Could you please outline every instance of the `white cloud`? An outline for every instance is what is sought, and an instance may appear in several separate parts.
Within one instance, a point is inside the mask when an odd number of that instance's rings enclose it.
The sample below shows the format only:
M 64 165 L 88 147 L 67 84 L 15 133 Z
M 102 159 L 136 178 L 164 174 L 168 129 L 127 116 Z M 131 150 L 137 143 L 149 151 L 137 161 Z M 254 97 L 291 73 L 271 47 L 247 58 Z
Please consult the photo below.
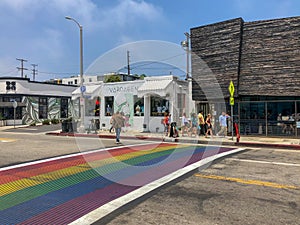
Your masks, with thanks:
M 113 23 L 122 27 L 126 24 L 134 24 L 138 22 L 136 21 L 142 20 L 153 21 L 157 21 L 162 18 L 162 12 L 160 8 L 158 8 L 151 4 L 145 2 L 145 1 L 124 0 L 119 2 L 119 5 L 109 11 L 107 15 Z
M 21 0 L 1 0 L 0 2 L 0 6 L 9 8 L 10 9 L 16 12 L 18 12 L 23 11 L 28 9 L 32 9 L 38 6 L 40 1 L 38 0 L 25 0 L 27 1 Z
M 150 3 L 143 0 L 117 0 L 106 2 L 94 0 L 0 0 L 0 13 L 2 17 L 0 24 L 2 31 L 0 38 L 0 76 L 12 71 L 18 74 L 15 68 L 19 65 L 15 58 L 22 57 L 28 60 L 29 68 L 31 63 L 38 63 L 42 67 L 48 67 L 50 71 L 62 71 L 70 69 L 65 67 L 70 61 L 78 56 L 77 47 L 72 43 L 78 41 L 71 35 L 77 35 L 75 25 L 63 18 L 66 16 L 70 16 L 77 20 L 84 28 L 85 45 L 102 46 L 101 40 L 106 40 L 106 45 L 113 47 L 117 44 L 121 44 L 137 40 L 137 35 L 145 36 L 144 27 L 154 27 L 164 19 L 162 9 Z M 66 58 L 70 60 L 61 67 L 61 61 Z M 85 59 L 90 60 L 85 50 Z
M 60 59 L 63 55 L 64 50 L 62 42 L 62 34 L 60 31 L 53 29 L 46 29 L 41 36 L 32 40 L 31 41 L 31 49 L 32 53 L 37 57 L 40 54 L 46 53 L 47 57 L 52 58 Z

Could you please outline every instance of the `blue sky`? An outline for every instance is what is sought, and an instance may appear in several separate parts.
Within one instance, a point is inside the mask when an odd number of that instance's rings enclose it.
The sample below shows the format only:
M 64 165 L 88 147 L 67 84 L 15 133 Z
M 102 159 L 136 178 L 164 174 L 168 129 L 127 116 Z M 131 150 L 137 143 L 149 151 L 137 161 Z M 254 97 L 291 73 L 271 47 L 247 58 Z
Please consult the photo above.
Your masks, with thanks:
M 21 76 L 16 67 L 20 66 L 20 62 L 15 58 L 23 58 L 29 61 L 24 64 L 29 70 L 24 72 L 31 78 L 31 64 L 38 64 L 38 75 L 36 79 L 41 81 L 52 78 L 65 77 L 79 73 L 79 30 L 76 24 L 65 19 L 67 15 L 73 17 L 83 26 L 84 44 L 84 70 L 100 56 L 117 46 L 131 42 L 145 40 L 160 40 L 178 44 L 185 39 L 184 33 L 191 28 L 234 18 L 241 17 L 246 21 L 251 21 L 296 16 L 300 16 L 300 1 L 296 0 L 191 0 L 184 1 L 174 0 L 65 0 L 0 0 L 1 27 L 0 44 L 0 76 Z

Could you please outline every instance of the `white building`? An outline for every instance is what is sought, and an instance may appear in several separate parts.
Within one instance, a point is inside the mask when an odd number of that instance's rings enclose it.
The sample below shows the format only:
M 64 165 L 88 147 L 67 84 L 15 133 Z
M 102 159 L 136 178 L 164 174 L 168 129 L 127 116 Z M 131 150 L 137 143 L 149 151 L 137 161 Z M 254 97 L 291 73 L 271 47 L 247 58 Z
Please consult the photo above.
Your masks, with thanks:
M 161 122 L 165 113 L 168 112 L 171 114 L 172 121 L 179 122 L 179 118 L 184 111 L 189 115 L 188 106 L 188 99 L 189 93 L 187 81 L 180 80 L 174 76 L 157 76 L 153 77 L 147 77 L 143 80 L 139 80 L 113 83 L 86 84 L 86 92 L 84 92 L 85 100 L 85 128 L 88 128 L 91 120 L 99 118 L 101 129 L 109 129 L 110 125 L 110 120 L 113 113 L 117 111 L 123 112 L 126 118 L 126 129 L 131 129 L 139 131 L 162 132 L 164 128 Z M 72 99 L 78 101 L 80 94 L 80 88 L 77 88 L 72 94 Z M 97 107 L 98 102 L 100 111 L 98 114 Z
M 71 101 L 71 93 L 78 87 L 73 85 L 52 84 L 41 82 L 32 81 L 28 78 L 8 77 L 0 77 L 0 117 L 6 120 L 8 125 L 12 125 L 16 117 L 15 124 L 29 124 L 41 122 L 46 119 L 56 119 L 67 118 L 75 114 L 77 106 Z M 13 101 L 17 104 L 15 117 L 14 116 L 14 112 Z

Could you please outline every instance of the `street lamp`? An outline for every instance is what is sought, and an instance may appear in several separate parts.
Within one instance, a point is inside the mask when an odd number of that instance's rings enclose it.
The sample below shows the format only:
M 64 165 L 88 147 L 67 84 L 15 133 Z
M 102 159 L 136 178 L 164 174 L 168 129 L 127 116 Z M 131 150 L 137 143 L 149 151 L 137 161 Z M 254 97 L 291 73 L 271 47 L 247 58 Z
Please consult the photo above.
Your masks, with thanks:
M 186 50 L 186 67 L 187 65 L 186 72 L 186 79 L 187 81 L 190 77 L 189 72 L 189 57 L 190 59 L 189 54 L 189 44 L 190 34 L 187 32 L 185 32 L 186 40 L 181 42 L 181 46 Z
M 80 30 L 80 94 L 80 121 L 81 119 L 80 126 L 80 132 L 84 132 L 85 130 L 84 124 L 85 108 L 85 103 L 83 94 L 85 90 L 85 88 L 83 85 L 83 46 L 82 29 L 82 25 L 80 25 L 78 21 L 77 22 L 74 18 L 67 16 L 66 15 L 65 19 L 71 20 L 77 24 Z
M 183 47 L 186 52 L 186 80 L 188 83 L 188 100 L 187 105 L 188 103 L 188 109 L 187 111 L 191 113 L 193 111 L 194 111 L 195 106 L 193 101 L 192 98 L 192 77 L 190 73 L 190 39 L 191 35 L 187 32 L 185 32 L 186 40 L 185 40 L 181 42 L 181 46 Z

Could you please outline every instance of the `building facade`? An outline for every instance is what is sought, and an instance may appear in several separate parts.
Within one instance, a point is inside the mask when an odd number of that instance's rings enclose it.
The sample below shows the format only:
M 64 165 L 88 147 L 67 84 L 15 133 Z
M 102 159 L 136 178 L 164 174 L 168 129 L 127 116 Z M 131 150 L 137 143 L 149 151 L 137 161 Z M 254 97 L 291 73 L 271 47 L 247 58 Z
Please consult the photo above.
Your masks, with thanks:
M 171 120 L 173 121 L 180 122 L 179 118 L 183 112 L 188 113 L 188 85 L 187 81 L 180 80 L 174 76 L 157 76 L 153 77 L 147 77 L 143 80 L 126 81 L 110 83 L 86 84 L 86 91 L 84 92 L 85 102 L 85 119 L 84 123 L 87 130 L 90 126 L 92 121 L 96 119 L 100 120 L 100 129 L 110 129 L 110 121 L 113 114 L 118 111 L 124 113 L 125 119 L 125 130 L 132 130 L 148 132 L 164 132 L 164 125 L 162 124 L 162 120 L 166 112 L 171 113 Z M 77 102 L 80 97 L 80 88 L 77 88 L 72 95 L 72 99 Z
M 15 124 L 35 124 L 47 119 L 58 119 L 67 118 L 74 114 L 78 106 L 73 102 L 71 100 L 71 94 L 78 86 L 67 85 L 49 84 L 48 83 L 31 81 L 27 78 L 7 77 L 0 77 L 0 115 L 1 119 L 5 120 L 7 125 L 12 125 L 15 120 Z M 18 106 L 14 109 L 14 103 Z
M 140 77 L 135 75 L 130 75 L 122 73 L 107 73 L 109 74 L 99 75 L 84 75 L 83 78 L 83 83 L 86 84 L 93 84 L 101 82 L 105 82 L 105 79 L 110 76 L 115 76 L 119 78 L 121 82 L 122 81 L 131 81 L 140 79 Z M 71 85 L 75 85 L 80 86 L 80 82 L 81 80 L 80 75 L 73 76 L 65 78 L 61 78 L 51 79 L 44 82 L 48 83 L 60 84 Z
M 211 112 L 216 116 L 225 110 L 230 112 L 230 95 L 228 88 L 231 80 L 234 85 L 234 120 L 239 123 L 241 134 L 299 136 L 300 132 L 300 84 L 300 17 L 287 18 L 259 21 L 246 22 L 241 18 L 203 26 L 192 28 L 191 33 L 192 66 L 193 82 L 192 98 L 196 101 L 198 109 L 204 109 L 205 113 Z

